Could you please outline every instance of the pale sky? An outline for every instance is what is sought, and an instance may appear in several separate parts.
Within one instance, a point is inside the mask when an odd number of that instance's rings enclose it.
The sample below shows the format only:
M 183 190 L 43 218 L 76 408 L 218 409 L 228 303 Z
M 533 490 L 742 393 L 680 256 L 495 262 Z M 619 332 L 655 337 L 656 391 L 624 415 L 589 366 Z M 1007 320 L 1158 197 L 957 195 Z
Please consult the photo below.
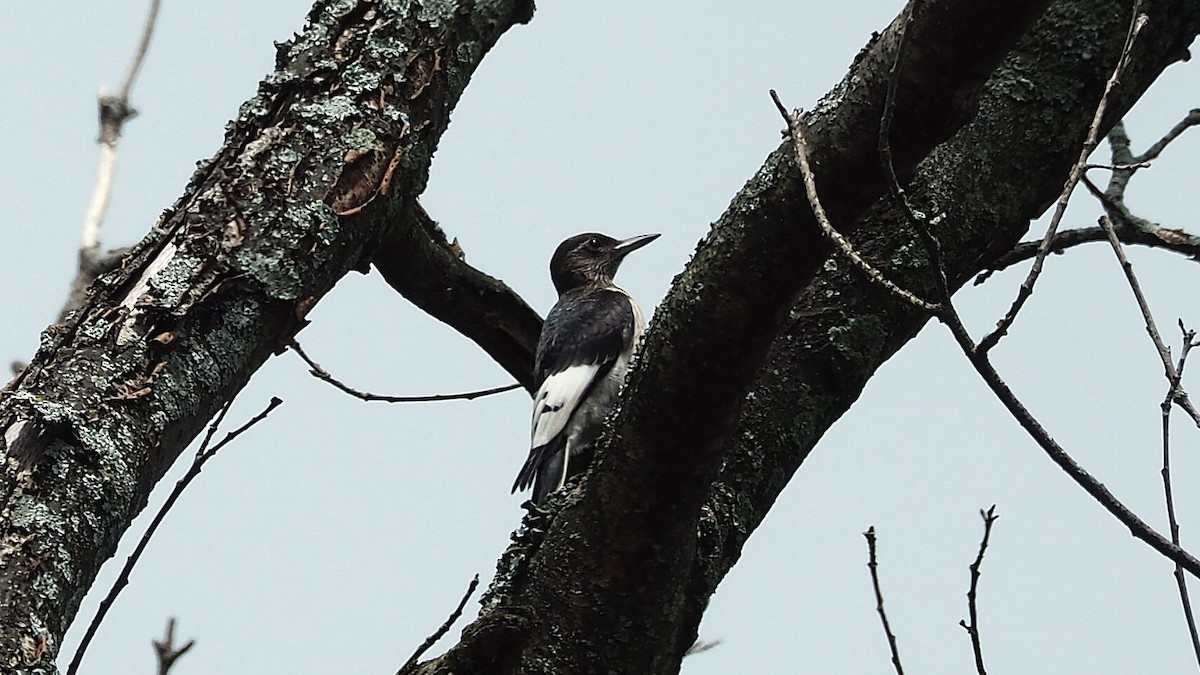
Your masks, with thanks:
M 723 644 L 683 663 L 687 675 L 891 672 L 886 643 L 875 613 L 862 530 L 877 527 L 883 591 L 907 670 L 928 675 L 973 672 L 970 643 L 957 621 L 965 616 L 968 572 L 982 529 L 977 510 L 995 503 L 999 514 L 980 584 L 980 623 L 989 671 L 1000 673 L 1179 673 L 1196 671 L 1169 564 L 1127 532 L 1044 457 L 989 394 L 942 328 L 933 324 L 884 367 L 806 461 L 711 602 L 700 636 Z M 529 399 L 520 391 L 470 402 L 398 406 L 358 402 L 310 377 L 297 357 L 287 353 L 266 364 L 239 398 L 226 422 L 235 427 L 278 394 L 284 407 L 213 460 L 169 515 L 88 652 L 84 673 L 153 673 L 151 641 L 175 615 L 180 637 L 198 640 L 173 673 L 391 673 L 442 622 L 476 572 L 486 584 L 523 512 L 508 489 L 527 452 Z M 531 24 L 508 32 L 475 75 L 435 158 L 424 204 L 477 267 L 506 281 L 543 314 L 555 300 L 545 265 L 559 240 L 590 229 L 620 237 L 660 231 L 663 238 L 629 258 L 617 279 L 650 312 L 729 200 L 779 142 L 782 124 L 766 92 L 775 87 L 789 106 L 810 106 L 842 77 L 857 51 L 902 8 L 898 0 L 831 3 L 768 1 L 650 4 L 543 2 Z M 6 245 L 0 248 L 0 359 L 28 359 L 66 296 L 95 167 L 95 90 L 120 84 L 147 3 L 12 3 L 0 28 L 7 161 L 0 162 L 0 201 Z M 1167 386 L 1119 269 L 1107 246 L 1095 245 L 1052 259 L 1033 300 L 994 358 L 1014 389 L 1076 458 L 1139 514 L 1166 532 L 1159 473 L 1159 403 Z M 182 190 L 196 162 L 219 149 L 225 124 L 273 65 L 273 42 L 300 30 L 308 4 L 299 0 L 164 2 L 156 38 L 132 101 L 143 113 L 127 125 L 104 242 L 114 246 L 136 242 Z M 446 393 L 506 384 L 508 376 L 473 344 L 411 306 L 374 275 L 351 274 L 319 305 L 299 339 L 313 357 L 353 387 L 390 394 Z M 1192 131 L 1134 180 L 1128 203 L 1138 214 L 1197 231 L 1200 134 Z M 1130 251 L 1165 334 L 1177 345 L 1176 318 L 1200 328 L 1196 264 L 1166 252 Z M 1139 152 L 1200 102 L 1195 65 L 1174 65 L 1129 116 L 1129 131 Z M 1200 435 L 1179 419 L 1174 434 L 1176 494 L 1185 547 L 1200 527 Z M 977 336 L 1004 311 L 1024 273 L 1025 266 L 955 296 Z M 142 517 L 100 576 L 62 650 L 63 667 L 148 518 Z M 1100 211 L 1081 194 L 1063 226 L 1091 226 Z M 188 450 L 151 499 L 151 515 L 191 459 Z M 478 607 L 473 599 L 465 617 L 430 655 L 449 645 Z

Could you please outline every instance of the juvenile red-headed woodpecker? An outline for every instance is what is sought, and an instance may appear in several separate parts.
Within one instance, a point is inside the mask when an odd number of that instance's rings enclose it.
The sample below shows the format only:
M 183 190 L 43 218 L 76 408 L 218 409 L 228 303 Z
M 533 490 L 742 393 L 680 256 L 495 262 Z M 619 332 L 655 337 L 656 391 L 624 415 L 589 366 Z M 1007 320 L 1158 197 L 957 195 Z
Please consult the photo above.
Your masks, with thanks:
M 585 233 L 569 238 L 560 244 L 550 260 L 550 276 L 560 297 L 545 320 L 537 348 L 534 374 L 537 390 L 534 399 L 530 453 L 513 486 L 513 492 L 533 485 L 533 502 L 538 505 L 569 478 L 585 469 L 593 446 L 616 399 L 636 344 L 645 329 L 644 315 L 635 300 L 612 280 L 625 256 L 657 238 L 658 234 L 642 235 L 620 241 L 598 233 Z

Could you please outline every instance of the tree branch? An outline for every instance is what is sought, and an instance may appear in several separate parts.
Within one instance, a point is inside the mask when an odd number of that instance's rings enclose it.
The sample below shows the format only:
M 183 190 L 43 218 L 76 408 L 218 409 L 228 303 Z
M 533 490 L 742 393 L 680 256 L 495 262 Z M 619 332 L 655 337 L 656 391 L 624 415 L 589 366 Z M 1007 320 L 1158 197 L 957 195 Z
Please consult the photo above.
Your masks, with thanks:
M 746 391 L 798 291 L 820 274 L 829 249 L 805 204 L 803 184 L 786 145 L 777 150 L 713 228 L 658 310 L 625 388 L 609 442 L 619 442 L 619 452 L 600 452 L 581 490 L 560 492 L 551 502 L 549 521 L 528 529 L 501 562 L 501 574 L 484 598 L 484 614 L 465 631 L 461 644 L 426 665 L 424 672 L 468 671 L 486 657 L 494 672 L 514 672 L 551 663 L 562 672 L 585 669 L 592 662 L 582 650 L 563 649 L 563 644 L 588 644 L 638 672 L 672 671 L 695 638 L 693 619 L 708 597 L 688 592 L 700 506 L 722 462 L 725 440 L 734 425 Z M 971 117 L 982 82 L 1046 3 L 1032 2 L 997 7 L 993 2 L 926 2 L 909 25 L 911 39 L 923 45 L 922 58 L 906 65 L 897 97 L 896 136 L 905 140 L 894 151 L 902 172 Z M 819 181 L 834 188 L 830 218 L 850 222 L 887 188 L 878 165 L 876 137 L 862 132 L 877 127 L 896 53 L 897 35 L 893 27 L 864 52 L 835 94 L 809 114 L 813 165 L 820 167 Z M 504 653 L 502 662 L 483 645 L 499 633 L 522 649 Z M 645 607 L 677 608 L 670 614 L 646 614 Z M 556 608 L 554 612 L 529 615 L 522 607 Z M 607 583 L 615 576 L 638 583 Z
M 984 355 L 993 348 L 1011 327 L 1024 304 L 1032 294 L 1060 222 L 1064 214 L 1071 195 L 1079 181 L 1083 177 L 1087 160 L 1097 145 L 1101 136 L 1101 130 L 1109 105 L 1110 98 L 1128 65 L 1137 37 L 1147 20 L 1145 15 L 1141 13 L 1142 0 L 1135 0 L 1132 11 L 1133 15 L 1122 51 L 1115 67 L 1105 86 L 1077 160 L 1071 169 L 1056 205 L 1055 211 L 1043 237 L 1033 264 L 1009 310 L 1000 320 L 993 331 L 982 338 L 977 346 Z
M 99 278 L 84 306 L 64 325 L 48 333 L 31 365 L 0 395 L 0 429 L 7 457 L 0 493 L 10 495 L 0 519 L 0 539 L 23 542 L 0 567 L 0 652 L 14 655 L 31 635 L 49 645 L 24 666 L 48 669 L 81 598 L 153 486 L 210 417 L 242 387 L 267 358 L 287 344 L 317 301 L 348 271 L 369 255 L 397 212 L 424 188 L 432 155 L 466 83 L 484 55 L 509 27 L 532 17 L 531 0 L 463 0 L 431 4 L 408 0 L 396 2 L 317 2 L 303 31 L 277 49 L 276 68 L 229 126 L 224 146 L 197 170 L 184 194 L 127 258 L 118 272 Z M 70 552 L 71 575 L 59 570 L 58 550 Z M 13 428 L 28 429 L 21 437 L 34 443 L 8 443 Z M 28 563 L 36 558 L 50 561 L 39 567 Z M 31 467 L 22 479 L 15 467 Z
M 1159 332 L 1151 310 L 1130 262 L 1129 262 L 1108 218 L 1102 215 L 1099 219 L 1100 228 L 1105 231 L 1137 303 L 1144 321 L 1146 331 L 1153 343 L 1162 365 L 1166 379 L 1176 387 L 1172 400 L 1189 414 L 1195 424 L 1200 428 L 1200 413 L 1190 401 L 1186 393 L 1177 387 L 1181 376 L 1172 362 L 1169 348 L 1165 345 Z
M 184 476 L 180 479 L 149 525 L 136 546 L 127 559 L 109 592 L 99 605 L 67 669 L 67 675 L 75 675 L 90 643 L 121 591 L 128 585 L 131 573 L 160 525 L 183 492 L 200 473 L 205 463 L 224 447 L 246 431 L 264 419 L 284 401 L 273 397 L 267 407 L 240 427 L 228 433 L 223 439 L 210 449 L 209 444 L 233 402 L 226 403 L 212 423 L 195 455 L 192 465 Z M 173 619 L 168 626 L 168 645 L 173 629 Z
M 1132 534 L 1199 577 L 1200 562 L 1178 546 L 1168 541 L 1117 499 L 1069 455 L 1049 434 L 1010 389 L 990 362 L 983 342 L 976 343 L 968 333 L 948 293 L 934 313 L 950 330 L 965 355 L 1000 400 L 1043 450 L 1082 487 L 1131 530 Z M 918 310 L 929 310 L 926 303 L 898 286 L 868 264 L 849 244 L 839 243 L 839 252 L 876 283 L 883 286 Z M 940 261 L 937 240 L 928 230 L 928 225 L 915 214 L 900 194 L 892 192 L 907 221 L 915 226 L 926 246 L 931 262 L 938 266 L 934 276 L 939 279 L 948 278 Z M 1098 109 L 1105 109 L 1112 84 L 1117 81 L 1127 61 L 1138 26 L 1145 23 L 1145 16 L 1136 12 L 1115 73 L 1109 79 Z M 1162 346 L 1149 311 L 1128 263 L 1114 239 L 1114 244 L 1146 317 L 1148 330 L 1162 350 Z M 993 332 L 984 337 L 994 345 L 1015 317 L 1024 301 L 1023 292 Z M 801 161 L 800 165 L 810 189 L 807 194 L 812 210 L 821 218 L 823 214 L 807 162 Z M 800 125 L 790 125 L 799 158 L 804 159 L 803 148 L 805 144 Z M 1088 139 L 1098 137 L 1098 127 L 1102 116 L 1097 112 L 1089 128 Z M 1082 155 L 1072 167 L 1068 182 L 1076 178 L 1087 155 Z M 1064 190 L 1059 202 L 1060 210 L 1065 208 L 1070 190 Z M 1032 273 L 1022 285 L 1023 291 L 1032 292 Z M 1169 376 L 1174 371 L 1167 358 L 1164 364 Z M 891 167 L 884 167 L 888 175 L 895 175 Z M 1184 397 L 1181 407 L 1190 408 Z M 1108 222 L 1102 218 L 1102 226 Z
M 461 615 L 467 602 L 478 586 L 480 576 L 476 574 L 456 607 L 444 623 L 419 646 L 401 668 L 397 671 L 396 675 L 408 675 L 414 671 L 421 656 L 444 636 Z
M 1129 18 L 1127 4 L 1118 0 L 1077 0 L 1056 3 L 995 73 L 980 104 L 980 116 L 922 162 L 905 191 L 929 216 L 930 226 L 940 242 L 948 280 L 953 290 L 1010 249 L 1028 229 L 1028 222 L 1054 201 L 1090 124 L 1094 106 L 1121 51 Z M 921 330 L 930 315 L 883 294 L 837 255 L 826 260 L 823 273 L 799 293 L 743 407 L 737 428 L 728 436 L 723 467 L 702 512 L 693 575 L 694 595 L 707 598 L 736 560 L 746 540 L 823 434 L 854 402 L 873 372 Z M 921 248 L 907 225 L 908 218 L 890 196 L 878 201 L 854 228 L 855 246 L 867 260 L 887 260 L 890 279 L 929 298 L 937 295 L 927 258 L 913 253 Z M 1200 8 L 1190 3 L 1182 13 L 1174 4 L 1148 2 L 1149 13 L 1175 12 L 1168 30 L 1146 32 L 1114 98 L 1113 119 L 1124 113 L 1166 66 L 1178 60 L 1200 25 Z M 699 621 L 700 608 L 691 617 Z
M 1196 338 L 1196 332 L 1186 329 L 1182 321 L 1178 324 L 1182 334 L 1182 346 L 1174 378 L 1169 380 L 1167 392 L 1160 406 L 1162 418 L 1162 450 L 1163 462 L 1161 472 L 1171 540 L 1174 545 L 1180 546 L 1179 524 L 1176 517 L 1171 478 L 1170 445 L 1170 414 L 1179 395 L 1182 391 L 1181 385 L 1182 375 L 1191 349 L 1200 345 Z M 1187 626 L 1198 664 L 1200 664 L 1200 641 L 1190 601 L 1186 580 L 1180 563 L 1174 565 L 1174 573 Z
M 1190 257 L 1193 261 L 1200 261 L 1200 237 L 1191 235 L 1180 229 L 1170 228 L 1146 221 L 1151 226 L 1147 228 L 1117 227 L 1114 221 L 1114 230 L 1120 242 L 1162 249 Z M 1109 241 L 1106 232 L 1101 227 L 1088 227 L 1071 229 L 1058 232 L 1050 243 L 1048 249 L 1049 253 L 1062 253 L 1071 248 L 1088 243 Z M 989 268 L 977 275 L 974 281 L 975 286 L 981 284 L 994 273 L 1035 257 L 1041 244 L 1037 240 L 1019 243 L 1013 250 L 997 259 Z
M 165 635 L 162 641 L 153 640 L 152 644 L 155 650 L 158 663 L 158 675 L 168 675 L 175 662 L 195 645 L 194 639 L 188 641 L 179 647 L 174 644 L 175 619 L 171 617 L 168 621 Z
M 977 675 L 986 675 L 978 626 L 977 593 L 978 581 L 980 577 L 982 561 L 988 545 L 993 524 L 998 517 L 995 513 L 995 504 L 985 512 L 980 510 L 980 515 L 984 522 L 984 531 L 975 560 L 970 566 L 970 585 L 967 593 L 969 620 L 960 620 L 960 624 L 967 632 L 971 640 Z
M 897 675 L 905 675 L 898 651 L 896 638 L 891 629 L 884 607 L 884 600 L 878 576 L 876 552 L 876 535 L 872 525 L 864 534 L 868 544 L 869 556 L 868 564 L 874 593 L 876 601 L 876 610 L 879 616 L 888 642 L 892 663 Z
M 360 400 L 393 403 L 436 402 L 452 400 L 469 400 L 513 390 L 522 386 L 518 383 L 482 390 L 452 394 L 423 395 L 413 396 L 398 396 L 382 395 L 364 392 L 352 388 L 333 377 L 330 373 L 308 356 L 296 340 L 292 340 L 289 346 L 310 368 L 310 373 L 315 377 Z
M 78 258 L 78 268 L 67 299 L 57 321 L 63 322 L 67 315 L 83 305 L 87 290 L 97 276 L 111 271 L 130 250 L 127 246 L 101 254 L 100 249 L 100 232 L 110 199 L 115 175 L 119 141 L 125 122 L 138 113 L 130 104 L 129 97 L 134 83 L 144 61 L 156 23 L 161 0 L 151 0 L 149 11 L 138 43 L 121 86 L 115 95 L 107 94 L 102 88 L 98 98 L 100 131 L 98 139 L 99 155 L 96 181 L 84 221 Z

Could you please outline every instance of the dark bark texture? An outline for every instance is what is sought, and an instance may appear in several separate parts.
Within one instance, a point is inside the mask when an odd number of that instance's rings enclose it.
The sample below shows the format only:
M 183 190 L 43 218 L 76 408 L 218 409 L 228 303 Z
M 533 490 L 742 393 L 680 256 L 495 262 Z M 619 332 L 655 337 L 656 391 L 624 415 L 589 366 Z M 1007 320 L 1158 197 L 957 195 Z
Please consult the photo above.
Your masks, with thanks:
M 423 190 L 430 160 L 453 107 L 479 62 L 505 29 L 532 16 L 530 0 L 343 2 L 317 2 L 302 33 L 278 48 L 277 67 L 228 128 L 224 147 L 197 171 L 187 189 L 116 271 L 98 279 L 83 307 L 45 333 L 37 357 L 4 392 L 0 412 L 6 454 L 0 538 L 0 671 L 52 673 L 60 641 L 97 571 L 165 471 L 204 424 L 304 323 L 304 315 L 347 271 L 368 262 L 386 226 Z
M 474 340 L 524 384 L 540 319 L 507 286 L 466 266 L 414 202 L 448 114 L 479 59 L 507 27 L 530 16 L 531 3 L 498 1 L 453 3 L 319 2 L 303 35 L 280 49 L 279 67 L 231 126 L 226 144 L 119 270 L 99 279 L 85 307 L 46 333 L 41 351 L 0 402 L 7 463 L 0 535 L 0 648 L 14 671 L 50 672 L 59 640 L 95 574 L 153 485 L 201 426 L 303 323 L 303 315 L 344 273 L 370 259 L 405 297 Z M 531 513 L 503 558 L 481 613 L 448 653 L 420 665 L 422 673 L 676 673 L 709 598 L 787 481 L 831 424 L 852 404 L 873 372 L 922 327 L 929 317 L 879 291 L 831 253 L 808 209 L 789 145 L 772 154 L 709 232 L 659 308 L 595 466 L 576 488 L 555 493 L 546 512 Z M 892 129 L 896 167 L 920 210 L 933 215 L 953 289 L 1008 250 L 1059 191 L 1123 43 L 1132 3 L 1115 0 L 926 0 L 912 18 Z M 865 257 L 907 288 L 929 297 L 934 282 L 922 247 L 887 195 L 877 150 L 884 95 L 899 41 L 895 24 L 862 51 L 844 80 L 807 114 L 812 160 L 826 209 Z M 1200 0 L 1147 0 L 1149 20 L 1111 108 L 1114 122 L 1187 47 L 1200 29 Z
M 657 313 L 604 453 L 581 490 L 562 495 L 552 516 L 532 515 L 502 561 L 481 615 L 446 656 L 425 663 L 425 673 L 676 672 L 710 596 L 788 480 L 830 425 L 854 402 L 873 371 L 917 333 L 929 318 L 872 286 L 825 245 L 812 220 L 787 146 L 772 155 L 713 228 Z M 914 17 L 893 128 L 897 167 L 918 207 L 935 218 L 951 284 L 954 289 L 1012 246 L 1059 192 L 1123 44 L 1130 18 L 1130 2 L 1070 0 L 1044 7 L 927 3 Z M 817 180 L 827 209 L 864 255 L 902 285 L 932 298 L 934 281 L 922 246 L 882 187 L 876 148 L 883 82 L 894 53 L 894 31 L 888 31 L 857 60 L 846 80 L 807 115 Z M 1200 2 L 1146 2 L 1151 21 L 1117 92 L 1106 127 L 1120 117 L 1168 65 L 1183 58 L 1200 25 Z

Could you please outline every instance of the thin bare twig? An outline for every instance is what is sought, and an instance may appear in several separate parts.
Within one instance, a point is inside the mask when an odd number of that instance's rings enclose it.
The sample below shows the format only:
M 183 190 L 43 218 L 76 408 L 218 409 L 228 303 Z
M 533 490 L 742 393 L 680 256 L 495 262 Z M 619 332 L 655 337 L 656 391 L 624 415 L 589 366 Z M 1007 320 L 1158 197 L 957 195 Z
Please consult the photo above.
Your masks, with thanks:
M 1200 124 L 1200 108 L 1194 108 L 1189 111 L 1186 116 L 1171 129 L 1158 141 L 1131 162 L 1136 167 L 1159 157 L 1168 145 L 1190 128 Z
M 876 609 L 881 621 L 890 649 L 892 662 L 897 675 L 903 675 L 903 669 L 898 650 L 896 638 L 891 629 L 884 607 L 884 601 L 878 577 L 876 550 L 876 537 L 874 527 L 870 526 L 863 534 L 868 543 L 869 557 L 868 566 L 870 573 L 876 601 Z
M 1151 164 L 1149 161 L 1130 164 L 1105 164 L 1089 163 L 1084 166 L 1085 171 L 1100 169 L 1111 171 L 1134 171 L 1143 168 L 1150 168 Z
M 1175 371 L 1175 376 L 1169 383 L 1167 392 L 1161 404 L 1163 464 L 1161 471 L 1166 506 L 1172 543 L 1178 546 L 1180 542 L 1179 526 L 1174 505 L 1170 465 L 1170 414 L 1177 397 L 1182 391 L 1180 383 L 1187 358 L 1192 348 L 1200 345 L 1196 338 L 1196 331 L 1187 329 L 1181 320 L 1179 324 L 1183 340 L 1180 356 Z M 1176 563 L 1174 573 L 1187 626 L 1198 665 L 1200 665 L 1200 641 L 1187 587 L 1186 578 L 1180 565 Z
M 977 372 L 1009 412 L 1046 454 L 1083 489 L 1129 529 L 1130 533 L 1195 576 L 1200 577 L 1200 560 L 1165 538 L 1127 507 L 1069 455 L 1054 439 L 1011 390 L 988 359 L 987 351 L 974 342 L 950 298 L 937 306 L 924 301 L 912 293 L 898 287 L 862 258 L 833 228 L 824 215 L 806 158 L 801 110 L 789 115 L 773 90 L 772 97 L 788 123 L 802 173 L 804 173 L 808 200 L 823 230 L 835 243 L 838 250 L 866 273 L 867 277 L 917 308 L 935 314 L 950 330 L 961 349 Z M 1123 70 L 1135 37 L 1147 18 L 1136 11 L 1141 5 L 1138 0 L 1121 60 L 1102 97 L 1088 138 L 1094 148 L 1095 136 L 1109 92 Z M 1081 152 L 1081 158 L 1073 167 L 1072 174 L 1079 174 L 1089 152 Z M 920 219 L 910 212 L 909 219 L 923 228 Z M 939 262 L 932 255 L 931 262 Z
M 289 345 L 295 352 L 310 368 L 310 373 L 315 377 L 332 385 L 345 393 L 365 401 L 375 401 L 393 403 L 432 402 L 454 400 L 468 400 L 505 392 L 520 388 L 522 384 L 518 383 L 487 389 L 462 393 L 409 396 L 395 396 L 375 394 L 361 391 L 353 388 L 338 380 L 306 354 L 297 341 L 293 340 Z
M 1168 227 L 1134 215 L 1124 203 L 1125 189 L 1136 171 L 1150 166 L 1150 160 L 1157 158 L 1169 144 L 1189 128 L 1200 124 L 1200 108 L 1190 111 L 1185 117 L 1141 155 L 1134 155 L 1130 148 L 1130 141 L 1122 122 L 1117 122 L 1109 132 L 1107 137 L 1111 150 L 1111 164 L 1088 164 L 1085 168 L 1104 168 L 1112 171 L 1106 189 L 1102 190 L 1084 175 L 1080 180 L 1102 204 L 1121 242 L 1165 249 L 1188 256 L 1193 260 L 1200 261 L 1200 236 L 1190 234 L 1182 229 Z M 1109 240 L 1106 232 L 1100 227 L 1069 229 L 1057 233 L 1049 246 L 1049 253 L 1061 253 L 1067 249 L 1085 243 Z M 979 285 L 988 279 L 993 273 L 1038 255 L 1040 241 L 1026 241 L 1019 244 L 1011 251 L 997 259 L 989 268 L 976 276 L 974 284 Z
M 212 439 L 232 404 L 232 400 L 225 404 L 210 425 L 187 473 L 178 482 L 147 528 L 134 550 L 127 559 L 121 571 L 106 597 L 101 602 L 67 670 L 67 675 L 75 675 L 90 643 L 109 610 L 122 590 L 128 585 L 131 572 L 143 553 L 155 532 L 184 490 L 201 471 L 204 464 L 223 448 L 243 433 L 261 421 L 284 401 L 274 396 L 265 409 L 240 427 L 230 432 L 217 444 L 209 448 Z
M 176 620 L 172 616 L 168 621 L 166 632 L 163 640 L 151 640 L 156 653 L 158 664 L 158 675 L 168 675 L 176 660 L 192 648 L 195 642 L 194 638 L 179 646 L 174 645 L 174 635 Z
M 978 373 L 1001 402 L 1049 457 L 1065 471 L 1073 480 L 1130 530 L 1133 536 L 1140 539 L 1194 575 L 1200 576 L 1200 561 L 1183 549 L 1165 538 L 1129 509 L 1071 457 L 1049 434 L 1009 388 L 990 362 L 982 344 L 977 345 L 965 327 L 951 299 L 948 295 L 936 309 L 935 314 L 949 329 L 962 350 Z M 1089 138 L 1093 143 L 1109 92 L 1123 70 L 1135 37 L 1147 18 L 1136 10 L 1141 6 L 1139 0 L 1135 6 L 1134 17 L 1122 54 L 1121 61 L 1109 81 L 1094 118 Z M 908 218 L 919 231 L 926 226 L 902 198 L 901 202 Z M 1073 173 L 1078 171 L 1089 153 L 1081 151 L 1081 158 L 1073 169 Z M 930 251 L 931 263 L 940 264 L 935 248 Z M 894 168 L 886 168 L 894 177 Z M 944 277 L 944 269 L 937 272 Z M 810 204 L 814 201 L 810 193 Z M 891 158 L 885 154 L 884 160 Z
M 1154 345 L 1163 367 L 1165 377 L 1172 385 L 1172 401 L 1188 413 L 1196 425 L 1200 428 L 1200 413 L 1190 401 L 1186 393 L 1179 386 L 1180 377 L 1175 366 L 1172 362 L 1170 351 L 1163 341 L 1144 293 L 1120 242 L 1108 217 L 1103 215 L 1099 219 L 1099 224 L 1106 234 L 1134 295 L 1145 324 L 1146 330 Z
M 1136 38 L 1148 19 L 1140 13 L 1142 0 L 1136 0 L 1133 9 L 1133 16 L 1122 52 L 1112 75 L 1108 80 L 1088 130 L 1087 136 L 1058 200 L 1055 211 L 1039 246 L 1038 253 L 1026 278 L 1021 284 L 1016 298 L 1008 311 L 1000 320 L 994 330 L 979 341 L 978 348 L 983 354 L 989 352 L 1010 329 L 1018 314 L 1032 293 L 1072 193 L 1083 175 L 1087 160 L 1099 142 L 1099 130 L 1107 110 L 1109 98 L 1118 83 L 1129 61 Z
M 466 591 L 455 609 L 441 626 L 423 642 L 398 671 L 396 675 L 405 675 L 414 672 L 420 657 L 438 641 L 448 631 L 461 615 L 466 603 L 478 586 L 479 577 L 477 573 L 470 583 Z
M 100 157 L 96 182 L 84 224 L 81 245 L 81 256 L 95 256 L 99 247 L 99 233 L 112 192 L 112 183 L 115 172 L 118 142 L 125 122 L 137 113 L 129 103 L 129 96 L 148 49 L 155 25 L 161 0 L 152 0 L 139 42 L 120 88 L 114 96 L 102 92 L 98 98 L 100 122 Z
M 981 510 L 980 515 L 984 522 L 984 532 L 975 561 L 970 566 L 970 586 L 967 594 L 969 615 L 969 620 L 960 620 L 960 624 L 969 634 L 972 644 L 977 674 L 986 675 L 983 659 L 980 636 L 978 628 L 977 595 L 977 589 L 981 566 L 989 541 L 993 523 L 998 517 L 995 513 L 995 504 L 985 512 Z
M 832 226 L 820 201 L 812 171 L 808 161 L 802 108 L 789 113 L 774 90 L 770 90 L 770 95 L 780 113 L 788 125 L 797 163 L 801 171 L 810 205 L 824 235 L 862 272 L 873 282 L 904 301 L 931 313 L 936 312 L 939 307 L 920 298 L 889 280 L 875 267 L 863 259 L 850 242 Z
M 1166 228 L 1155 225 L 1149 232 L 1141 228 L 1116 227 L 1115 221 L 1114 226 L 1119 239 L 1124 244 L 1140 245 L 1169 251 L 1190 257 L 1194 261 L 1200 262 L 1200 238 L 1174 228 Z M 1109 241 L 1106 232 L 1101 227 L 1072 228 L 1058 232 L 1050 246 L 1050 253 L 1062 253 L 1069 249 L 1083 244 Z M 978 286 L 995 273 L 1036 256 L 1040 243 L 1036 241 L 1022 242 L 991 264 L 988 269 L 978 274 L 973 283 Z

